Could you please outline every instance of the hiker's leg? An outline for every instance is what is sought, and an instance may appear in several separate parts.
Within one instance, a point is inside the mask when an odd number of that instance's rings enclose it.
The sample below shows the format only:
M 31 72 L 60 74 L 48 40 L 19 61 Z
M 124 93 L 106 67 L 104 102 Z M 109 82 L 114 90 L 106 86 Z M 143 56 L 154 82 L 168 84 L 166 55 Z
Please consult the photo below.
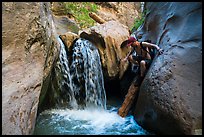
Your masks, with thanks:
M 137 64 L 137 61 L 134 59 L 133 58 L 132 54 L 130 57 L 129 55 L 129 61 L 134 64 Z
M 144 78 L 146 68 L 145 64 L 146 66 L 146 63 L 143 59 L 140 63 L 140 78 L 139 76 L 135 82 L 135 86 L 137 87 L 140 86 L 142 81 Z
M 146 63 L 143 59 L 140 63 L 140 71 L 141 69 L 140 73 L 141 71 L 140 75 L 141 77 L 145 77 L 144 76 L 146 69 Z

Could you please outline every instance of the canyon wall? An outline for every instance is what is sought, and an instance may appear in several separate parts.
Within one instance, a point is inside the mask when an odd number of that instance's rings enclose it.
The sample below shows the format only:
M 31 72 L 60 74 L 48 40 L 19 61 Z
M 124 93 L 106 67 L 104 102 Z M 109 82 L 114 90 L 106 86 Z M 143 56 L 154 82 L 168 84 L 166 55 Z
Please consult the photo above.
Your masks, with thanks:
M 163 54 L 156 57 L 155 58 L 141 86 L 137 103 L 135 107 L 134 114 L 137 122 L 147 129 L 150 129 L 159 134 L 196 134 L 197 130 L 202 129 L 202 2 L 163 2 L 151 3 L 147 2 L 145 7 L 147 12 L 144 24 L 138 30 L 135 34 L 141 41 L 148 39 L 150 40 L 164 50 Z

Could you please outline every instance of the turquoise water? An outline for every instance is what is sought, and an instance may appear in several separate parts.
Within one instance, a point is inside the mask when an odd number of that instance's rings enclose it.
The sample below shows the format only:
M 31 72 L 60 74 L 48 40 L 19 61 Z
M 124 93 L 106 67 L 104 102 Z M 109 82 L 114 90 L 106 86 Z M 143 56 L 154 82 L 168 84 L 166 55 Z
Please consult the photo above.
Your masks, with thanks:
M 107 110 L 95 108 L 87 108 L 83 110 L 67 109 L 56 109 L 46 110 L 43 112 L 38 116 L 36 125 L 34 133 L 36 135 L 145 135 L 149 134 L 148 132 L 143 129 L 137 124 L 132 115 L 128 115 L 127 117 L 123 118 L 118 115 L 117 112 L 119 108 L 115 107 L 112 103 L 112 105 L 107 105 Z

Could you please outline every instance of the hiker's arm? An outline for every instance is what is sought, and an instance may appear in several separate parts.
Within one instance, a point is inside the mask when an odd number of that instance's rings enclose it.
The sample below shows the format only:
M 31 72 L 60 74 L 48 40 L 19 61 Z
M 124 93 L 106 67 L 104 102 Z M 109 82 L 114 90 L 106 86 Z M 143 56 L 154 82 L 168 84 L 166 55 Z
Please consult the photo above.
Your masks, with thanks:
M 153 47 L 157 49 L 157 50 L 161 50 L 160 49 L 158 46 L 158 45 L 146 42 L 142 42 L 142 44 L 143 46 L 152 48 Z
M 158 45 L 146 42 L 142 42 L 142 45 L 146 47 L 151 47 L 149 48 L 153 47 L 156 48 L 160 55 L 161 54 L 163 53 L 163 50 L 162 49 L 158 47 Z
M 133 53 L 134 49 L 132 49 L 128 54 L 123 60 L 123 61 L 127 61 L 129 56 Z

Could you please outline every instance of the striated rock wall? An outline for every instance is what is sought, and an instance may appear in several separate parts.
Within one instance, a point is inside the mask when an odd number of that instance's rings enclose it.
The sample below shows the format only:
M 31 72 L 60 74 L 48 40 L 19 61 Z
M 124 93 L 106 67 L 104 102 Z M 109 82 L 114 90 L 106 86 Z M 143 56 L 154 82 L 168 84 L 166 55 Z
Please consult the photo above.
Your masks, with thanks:
M 17 2 L 3 2 L 2 5 L 2 135 L 22 135 L 32 134 L 34 128 L 38 105 L 40 92 L 41 90 L 43 80 L 48 74 L 55 57 L 57 54 L 58 44 L 55 40 L 56 38 L 56 34 L 49 8 L 49 3 Z
M 148 13 L 146 17 L 144 25 L 135 34 L 142 40 L 149 39 L 154 43 L 158 44 L 164 51 L 164 53 L 156 58 L 152 64 L 140 88 L 140 92 L 136 106 L 135 105 L 134 115 L 138 123 L 144 127 L 150 129 L 159 134 L 196 134 L 195 129 L 202 129 L 202 2 L 170 2 L 148 3 L 147 1 L 146 6 Z
M 140 11 L 140 2 L 96 2 L 96 4 L 100 5 L 100 9 L 98 10 L 97 14 L 101 17 L 106 21 L 116 20 L 120 22 L 122 24 L 126 26 L 131 30 L 134 25 L 134 21 L 137 17 L 138 18 Z

